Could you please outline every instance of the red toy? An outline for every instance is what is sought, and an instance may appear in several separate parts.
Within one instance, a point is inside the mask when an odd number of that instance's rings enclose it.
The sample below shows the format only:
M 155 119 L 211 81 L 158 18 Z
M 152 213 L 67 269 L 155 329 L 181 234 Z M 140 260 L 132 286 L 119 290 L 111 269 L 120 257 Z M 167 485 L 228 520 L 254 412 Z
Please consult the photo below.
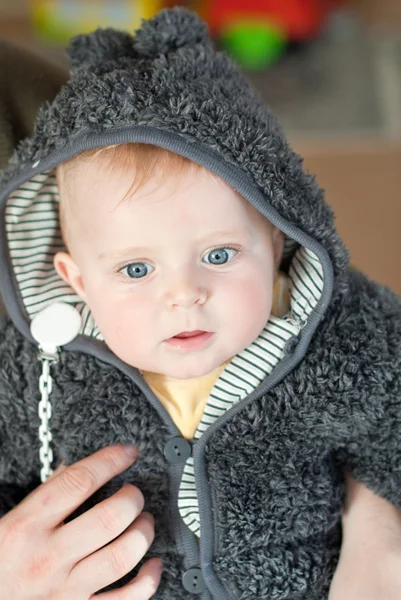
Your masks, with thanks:
M 318 34 L 327 15 L 334 6 L 339 4 L 342 0 L 191 0 L 184 2 L 177 2 L 197 11 L 208 23 L 212 34 L 220 39 L 229 52 L 244 66 L 251 68 L 258 68 L 265 67 L 274 61 L 283 53 L 288 42 L 301 42 L 314 37 Z
M 267 22 L 277 26 L 285 32 L 291 41 L 301 41 L 315 36 L 318 32 L 325 17 L 334 4 L 333 0 L 211 0 L 206 0 L 206 12 L 202 10 L 213 31 L 217 32 L 231 23 L 245 21 Z

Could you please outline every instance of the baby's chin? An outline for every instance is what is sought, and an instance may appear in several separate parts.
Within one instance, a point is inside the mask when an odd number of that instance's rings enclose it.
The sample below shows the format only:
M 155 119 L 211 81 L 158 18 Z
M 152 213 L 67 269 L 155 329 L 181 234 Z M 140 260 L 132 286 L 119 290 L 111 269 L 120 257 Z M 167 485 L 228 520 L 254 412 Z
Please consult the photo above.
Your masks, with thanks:
M 142 372 L 145 371 L 160 374 L 170 379 L 179 380 L 185 380 L 199 378 L 213 372 L 226 362 L 225 360 L 209 361 L 204 362 L 198 357 L 193 356 L 190 361 L 180 360 L 174 365 L 158 365 L 154 364 L 143 366 L 138 369 Z
M 135 360 L 132 355 L 128 356 L 121 353 L 118 354 L 110 344 L 109 347 L 121 360 L 137 370 L 141 373 L 145 372 L 156 373 L 172 379 L 183 380 L 201 377 L 210 373 L 219 367 L 224 361 L 205 359 L 202 360 L 199 356 L 195 354 L 184 356 L 178 356 L 174 359 L 157 361 L 156 359 L 144 360 L 142 356 L 140 360 Z
M 174 371 L 164 375 L 171 379 L 183 380 L 194 379 L 202 377 L 207 375 L 215 370 L 219 365 L 217 367 L 211 368 L 206 368 L 202 369 L 200 368 L 184 370 L 185 371 Z

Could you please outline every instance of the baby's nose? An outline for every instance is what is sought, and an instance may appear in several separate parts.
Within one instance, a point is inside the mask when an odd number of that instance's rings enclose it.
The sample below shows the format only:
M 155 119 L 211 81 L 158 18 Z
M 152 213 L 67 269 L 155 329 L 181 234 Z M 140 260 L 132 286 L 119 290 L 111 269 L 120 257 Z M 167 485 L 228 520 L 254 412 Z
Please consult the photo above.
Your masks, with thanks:
M 196 304 L 203 305 L 207 298 L 207 292 L 204 286 L 199 282 L 193 279 L 183 278 L 179 280 L 176 279 L 169 291 L 167 295 L 167 301 L 170 308 L 180 307 L 185 308 L 189 308 Z

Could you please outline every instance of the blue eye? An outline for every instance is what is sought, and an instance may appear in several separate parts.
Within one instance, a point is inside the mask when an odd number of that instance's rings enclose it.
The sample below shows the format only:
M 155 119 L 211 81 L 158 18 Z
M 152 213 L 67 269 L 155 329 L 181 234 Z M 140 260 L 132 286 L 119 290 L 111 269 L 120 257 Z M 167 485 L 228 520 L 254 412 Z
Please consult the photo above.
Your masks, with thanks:
M 211 251 L 204 257 L 209 256 L 211 257 L 211 261 L 206 261 L 208 264 L 219 265 L 225 264 L 229 259 L 229 252 L 234 252 L 234 255 L 238 253 L 238 250 L 228 247 L 223 248 L 218 248 Z
M 204 261 L 208 264 L 217 265 L 224 265 L 236 255 L 241 249 L 228 246 L 226 247 L 216 248 L 207 253 L 203 258 L 211 257 Z M 127 265 L 118 271 L 131 279 L 143 279 L 154 270 L 149 264 L 140 262 L 135 262 Z
M 143 263 L 132 263 L 121 269 L 122 274 L 126 270 L 126 274 L 129 278 L 136 279 L 144 278 L 149 272 L 149 268 L 152 269 L 149 264 Z

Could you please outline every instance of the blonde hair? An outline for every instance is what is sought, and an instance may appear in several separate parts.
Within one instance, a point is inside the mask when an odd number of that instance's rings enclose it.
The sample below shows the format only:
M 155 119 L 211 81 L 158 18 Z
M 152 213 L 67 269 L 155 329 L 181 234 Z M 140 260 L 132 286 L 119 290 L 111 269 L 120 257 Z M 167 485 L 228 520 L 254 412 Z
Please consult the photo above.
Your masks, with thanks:
M 66 244 L 71 237 L 71 233 L 68 223 L 71 212 L 71 202 L 67 202 L 66 183 L 73 173 L 74 168 L 86 161 L 91 161 L 99 158 L 108 160 L 104 167 L 109 170 L 119 168 L 125 173 L 132 171 L 132 184 L 121 201 L 133 195 L 146 184 L 153 179 L 157 181 L 163 176 L 178 176 L 199 170 L 206 170 L 205 168 L 187 158 L 160 147 L 149 144 L 133 143 L 123 143 L 85 151 L 60 164 L 56 169 L 56 175 L 60 198 L 59 209 L 60 226 L 63 238 Z

